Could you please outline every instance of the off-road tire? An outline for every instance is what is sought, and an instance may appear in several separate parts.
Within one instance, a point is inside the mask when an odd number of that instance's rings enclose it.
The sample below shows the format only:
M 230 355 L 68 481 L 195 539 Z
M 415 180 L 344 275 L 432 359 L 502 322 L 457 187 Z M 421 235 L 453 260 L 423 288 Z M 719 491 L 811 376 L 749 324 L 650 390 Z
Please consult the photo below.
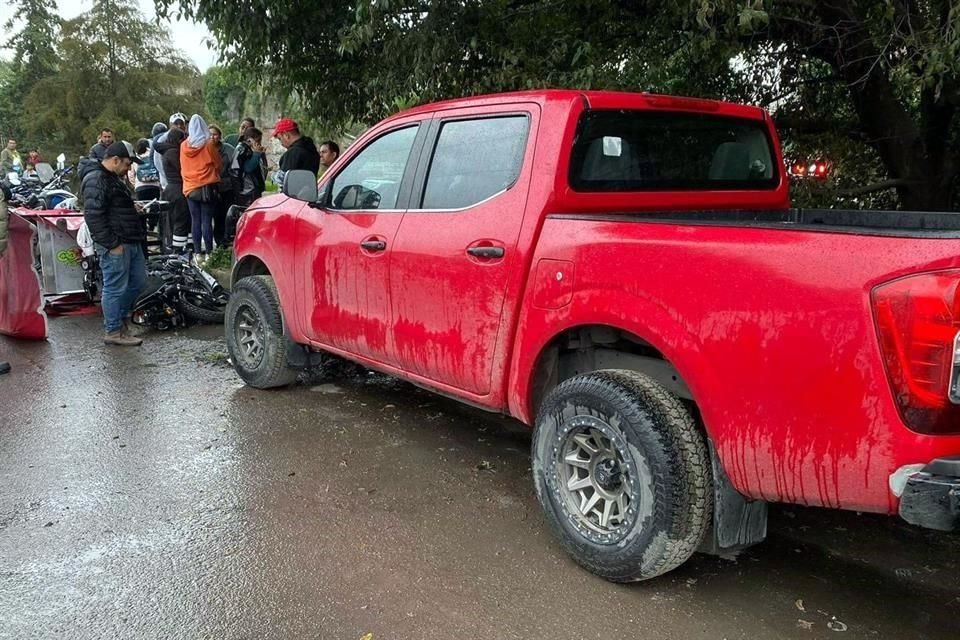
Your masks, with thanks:
M 234 285 L 226 311 L 225 330 L 227 344 L 232 363 L 239 376 L 250 386 L 263 389 L 285 386 L 294 382 L 300 370 L 287 364 L 287 342 L 283 330 L 284 324 L 277 291 L 273 278 L 269 276 L 253 276 L 242 279 Z M 245 356 L 238 334 L 238 324 L 243 313 L 253 313 L 262 328 L 262 351 L 259 358 L 252 359 Z
M 704 539 L 712 518 L 712 478 L 710 460 L 704 437 L 681 402 L 648 376 L 631 371 L 607 370 L 576 376 L 561 383 L 545 398 L 539 411 L 532 444 L 532 466 L 536 493 L 551 531 L 576 562 L 597 575 L 614 582 L 632 582 L 650 579 L 672 570 L 687 561 Z M 598 536 L 564 497 L 570 495 L 561 484 L 563 444 L 578 424 L 591 421 L 616 437 L 632 460 L 637 477 L 630 486 L 638 496 L 633 516 L 620 524 L 621 531 L 607 540 L 595 540 Z

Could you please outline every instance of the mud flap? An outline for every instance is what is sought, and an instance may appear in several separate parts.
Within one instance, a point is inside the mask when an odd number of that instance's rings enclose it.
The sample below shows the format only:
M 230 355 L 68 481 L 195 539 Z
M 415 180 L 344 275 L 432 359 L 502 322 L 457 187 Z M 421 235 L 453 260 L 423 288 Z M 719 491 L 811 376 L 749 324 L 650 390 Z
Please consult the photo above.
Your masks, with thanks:
M 698 551 L 705 554 L 718 555 L 739 551 L 764 541 L 766 537 L 768 515 L 767 502 L 760 500 L 750 500 L 738 492 L 733 486 L 725 472 L 712 443 L 708 441 L 713 473 L 714 497 L 715 501 L 712 527 Z
M 287 359 L 288 366 L 302 369 L 317 366 L 322 364 L 324 354 L 315 351 L 304 345 L 295 342 L 291 340 L 285 330 L 285 335 Z

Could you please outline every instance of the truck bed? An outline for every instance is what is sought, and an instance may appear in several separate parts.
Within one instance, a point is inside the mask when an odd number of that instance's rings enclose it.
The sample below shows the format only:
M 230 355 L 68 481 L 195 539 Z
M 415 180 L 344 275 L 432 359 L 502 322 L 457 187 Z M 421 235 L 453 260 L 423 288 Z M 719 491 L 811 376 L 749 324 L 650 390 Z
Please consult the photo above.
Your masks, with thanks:
M 525 337 L 557 334 L 557 322 L 566 327 L 595 325 L 617 327 L 648 343 L 675 367 L 692 393 L 725 469 L 738 490 L 751 498 L 892 513 L 898 504 L 889 487 L 889 475 L 905 464 L 923 464 L 939 456 L 960 453 L 959 436 L 927 436 L 909 430 L 900 419 L 884 367 L 870 297 L 874 286 L 914 273 L 960 268 L 960 214 L 949 213 L 886 212 L 788 209 L 756 211 L 730 211 L 558 213 L 546 217 L 534 259 L 566 260 L 576 266 L 571 304 L 561 312 L 526 313 L 517 353 L 542 352 Z M 515 372 L 533 365 L 518 361 Z M 530 395 L 522 386 L 514 393 Z

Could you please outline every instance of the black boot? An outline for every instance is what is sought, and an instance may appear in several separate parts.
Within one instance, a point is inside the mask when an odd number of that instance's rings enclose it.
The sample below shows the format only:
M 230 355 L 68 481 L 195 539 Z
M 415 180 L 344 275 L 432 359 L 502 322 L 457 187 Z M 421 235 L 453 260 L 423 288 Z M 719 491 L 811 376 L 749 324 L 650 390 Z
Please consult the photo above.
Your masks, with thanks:
M 10 372 L 11 368 L 10 364 L 7 362 L 0 362 L 0 375 L 5 374 Z

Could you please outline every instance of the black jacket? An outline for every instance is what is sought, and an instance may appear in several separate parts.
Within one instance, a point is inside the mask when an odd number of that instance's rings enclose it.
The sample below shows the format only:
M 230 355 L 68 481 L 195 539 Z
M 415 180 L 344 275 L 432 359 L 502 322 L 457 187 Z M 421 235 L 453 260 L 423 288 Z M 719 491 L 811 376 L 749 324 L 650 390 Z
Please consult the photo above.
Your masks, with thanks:
M 182 139 L 172 142 L 166 141 L 157 143 L 155 149 L 161 155 L 162 169 L 168 184 L 182 185 L 182 178 L 180 156 L 180 150 Z
M 98 142 L 90 148 L 88 156 L 89 158 L 94 160 L 101 161 L 104 159 L 106 151 L 108 147 L 100 142 Z
M 123 178 L 106 170 L 100 162 L 86 159 L 80 162 L 79 172 L 82 182 L 81 190 L 84 208 L 84 218 L 93 239 L 97 243 L 111 249 L 122 243 L 141 243 L 145 241 L 145 231 L 143 222 L 137 212 L 128 186 Z
M 279 164 L 280 169 L 285 172 L 293 170 L 306 170 L 310 171 L 315 175 L 319 172 L 320 162 L 320 157 L 313 140 L 310 137 L 304 136 L 294 142 L 287 150 L 280 159 Z

